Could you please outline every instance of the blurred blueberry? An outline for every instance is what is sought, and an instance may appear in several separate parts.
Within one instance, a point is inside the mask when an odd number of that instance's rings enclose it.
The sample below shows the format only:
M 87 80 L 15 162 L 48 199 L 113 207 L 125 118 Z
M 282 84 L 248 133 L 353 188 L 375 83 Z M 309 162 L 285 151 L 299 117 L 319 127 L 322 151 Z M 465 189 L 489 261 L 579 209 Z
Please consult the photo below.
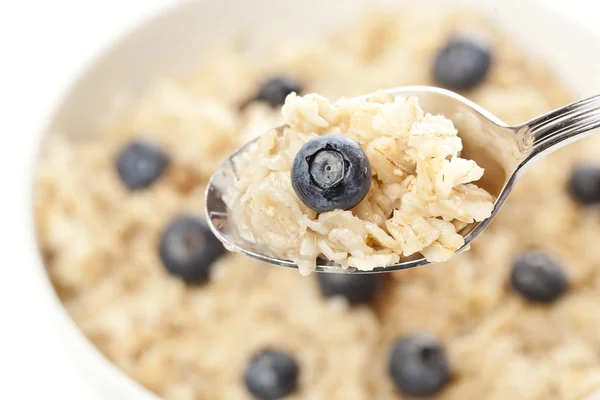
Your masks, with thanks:
M 393 382 L 398 390 L 406 396 L 425 397 L 433 395 L 441 391 L 447 384 L 451 377 L 450 367 L 444 349 L 435 337 L 427 334 L 413 334 L 400 339 L 393 345 L 391 356 L 389 360 L 389 372 Z
M 159 254 L 165 268 L 172 274 L 180 277 L 188 283 L 202 283 L 208 280 L 211 266 L 225 251 L 223 246 L 203 220 L 194 216 L 182 215 L 171 221 L 162 234 L 159 245 Z
M 572 172 L 568 184 L 569 192 L 576 201 L 583 205 L 591 205 L 600 203 L 600 166 L 583 165 L 575 168 Z
M 162 176 L 170 162 L 169 158 L 165 152 L 155 144 L 141 140 L 134 140 L 121 149 L 116 158 L 116 165 L 118 174 L 123 184 L 130 190 L 139 190 L 147 188 Z
M 302 88 L 299 82 L 291 77 L 280 76 L 278 77 L 273 77 L 263 82 L 259 92 L 256 97 L 256 100 L 268 102 L 272 107 L 277 107 L 283 105 L 287 96 L 293 92 L 300 94 L 302 90 Z
M 513 264 L 510 279 L 513 289 L 527 299 L 533 302 L 544 303 L 551 303 L 568 290 L 568 281 L 561 265 L 547 253 L 539 250 L 531 250 L 523 253 L 516 258 Z
M 317 277 L 322 294 L 326 297 L 333 297 L 340 296 L 346 298 L 351 305 L 367 303 L 371 301 L 381 284 L 383 280 L 379 274 L 363 274 L 333 273 L 317 273 Z
M 247 365 L 244 372 L 244 378 L 246 386 L 249 391 L 256 399 L 263 400 L 274 400 L 279 399 L 295 391 L 298 385 L 299 367 L 295 359 L 290 355 L 281 351 L 269 349 L 265 349 L 254 355 Z
M 434 64 L 433 73 L 435 79 L 440 86 L 453 90 L 465 90 L 473 88 L 483 81 L 487 74 L 490 68 L 492 60 L 491 49 L 487 43 L 479 38 L 471 37 L 457 37 L 449 40 L 437 55 Z

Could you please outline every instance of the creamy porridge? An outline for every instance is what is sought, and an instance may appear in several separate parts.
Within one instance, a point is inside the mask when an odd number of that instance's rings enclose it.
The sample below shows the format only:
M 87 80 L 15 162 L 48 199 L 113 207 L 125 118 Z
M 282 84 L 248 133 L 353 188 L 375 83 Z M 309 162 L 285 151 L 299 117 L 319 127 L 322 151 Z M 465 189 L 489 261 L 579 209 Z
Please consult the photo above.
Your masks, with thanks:
M 405 10 L 369 17 L 318 41 L 283 43 L 257 55 L 236 41 L 205 57 L 194 76 L 157 82 L 104 136 L 72 139 L 57 133 L 47 138 L 37 171 L 36 215 L 39 241 L 50 276 L 69 314 L 94 344 L 130 377 L 168 400 L 242 399 L 385 400 L 424 396 L 446 400 L 482 399 L 501 400 L 578 400 L 600 388 L 600 319 L 596 313 L 600 298 L 600 217 L 597 206 L 600 201 L 600 140 L 593 138 L 570 146 L 537 163 L 521 181 L 500 214 L 469 251 L 441 264 L 382 276 L 319 274 L 303 277 L 295 271 L 268 266 L 222 250 L 202 221 L 203 194 L 208 177 L 233 149 L 281 122 L 281 103 L 290 92 L 322 94 L 329 99 L 370 93 L 377 89 L 412 84 L 440 85 L 458 90 L 509 123 L 517 123 L 569 102 L 570 96 L 545 65 L 529 57 L 485 19 L 463 12 L 446 14 Z M 461 54 L 459 69 L 450 69 L 446 63 Z

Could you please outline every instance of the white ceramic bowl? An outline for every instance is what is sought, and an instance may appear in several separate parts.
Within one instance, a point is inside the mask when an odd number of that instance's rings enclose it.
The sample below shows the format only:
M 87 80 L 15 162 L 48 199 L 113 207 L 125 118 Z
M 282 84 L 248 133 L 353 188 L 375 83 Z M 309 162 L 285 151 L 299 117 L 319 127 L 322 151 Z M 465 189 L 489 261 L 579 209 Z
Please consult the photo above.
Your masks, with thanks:
M 162 13 L 126 35 L 95 60 L 94 64 L 78 78 L 67 92 L 48 123 L 46 130 L 55 130 L 75 135 L 81 132 L 99 133 L 108 116 L 108 111 L 115 94 L 125 89 L 137 94 L 158 78 L 191 71 L 203 51 L 241 27 L 251 28 L 258 40 L 269 40 L 274 37 L 320 34 L 357 17 L 363 11 L 372 6 L 400 7 L 410 0 L 207 0 L 182 3 Z M 596 36 L 538 2 L 522 0 L 419 0 L 420 5 L 435 6 L 463 6 L 483 12 L 511 35 L 534 56 L 539 57 L 554 67 L 561 78 L 579 97 L 600 93 L 600 57 L 596 56 L 600 45 L 600 37 Z M 46 277 L 48 297 L 53 304 L 64 341 L 89 377 L 103 399 L 158 400 L 158 398 L 129 378 L 102 355 L 83 335 L 63 308 L 54 291 L 39 260 L 39 273 Z M 588 399 L 600 399 L 600 393 Z

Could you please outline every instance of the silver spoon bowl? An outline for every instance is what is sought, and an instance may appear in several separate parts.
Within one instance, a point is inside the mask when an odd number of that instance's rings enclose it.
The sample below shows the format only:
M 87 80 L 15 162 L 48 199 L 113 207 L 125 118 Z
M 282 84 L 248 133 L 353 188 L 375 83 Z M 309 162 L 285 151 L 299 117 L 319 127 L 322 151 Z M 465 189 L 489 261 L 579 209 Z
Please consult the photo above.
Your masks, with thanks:
M 574 141 L 584 138 L 600 127 L 600 95 L 568 105 L 517 126 L 509 126 L 488 111 L 456 93 L 440 88 L 421 86 L 411 86 L 386 90 L 391 96 L 417 98 L 421 107 L 427 112 L 444 116 L 453 121 L 463 142 L 462 157 L 473 160 L 486 171 L 478 184 L 496 198 L 493 211 L 489 218 L 465 228 L 461 233 L 465 238 L 465 243 L 457 252 L 467 250 L 472 242 L 480 235 L 496 216 L 508 197 L 517 181 L 535 160 Z M 206 217 L 213 232 L 228 250 L 238 252 L 267 263 L 284 267 L 297 268 L 296 263 L 271 257 L 254 244 L 242 239 L 232 218 L 232 212 L 223 200 L 223 196 L 236 181 L 238 174 L 235 168 L 235 159 L 247 151 L 258 138 L 240 148 L 223 163 L 212 176 L 206 189 L 205 204 Z M 400 263 L 368 271 L 364 271 L 353 268 L 343 269 L 325 260 L 318 260 L 316 271 L 342 273 L 380 273 L 411 268 L 429 264 L 425 257 L 404 259 Z M 275 129 L 283 130 L 282 126 Z

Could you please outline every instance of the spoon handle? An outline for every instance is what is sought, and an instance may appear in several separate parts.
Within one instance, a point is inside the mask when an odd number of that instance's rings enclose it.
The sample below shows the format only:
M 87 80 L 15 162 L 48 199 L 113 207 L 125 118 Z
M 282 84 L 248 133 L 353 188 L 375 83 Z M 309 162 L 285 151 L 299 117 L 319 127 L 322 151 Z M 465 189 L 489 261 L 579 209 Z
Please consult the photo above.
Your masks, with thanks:
M 593 133 L 594 130 L 600 127 L 600 94 L 586 99 L 573 103 L 556 110 L 530 121 L 519 127 L 519 131 L 524 132 L 524 140 L 531 152 L 531 156 L 536 156 L 551 150 L 551 152 L 567 144 L 585 137 Z

